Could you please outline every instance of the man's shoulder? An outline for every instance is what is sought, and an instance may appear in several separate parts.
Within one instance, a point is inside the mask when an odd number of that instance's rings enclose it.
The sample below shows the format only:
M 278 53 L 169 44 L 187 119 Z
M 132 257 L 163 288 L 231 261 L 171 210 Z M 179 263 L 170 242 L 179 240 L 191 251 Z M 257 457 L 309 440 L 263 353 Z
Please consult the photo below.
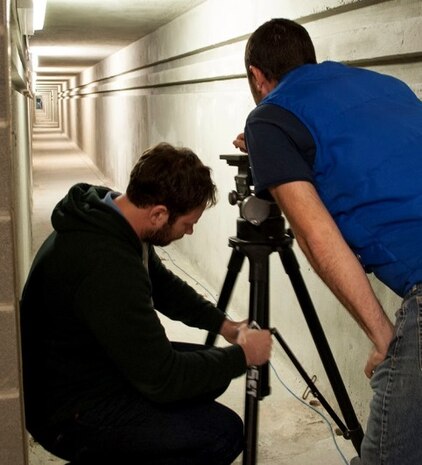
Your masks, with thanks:
M 291 112 L 284 108 L 278 105 L 270 103 L 265 103 L 257 106 L 249 115 L 247 120 L 247 124 L 253 124 L 256 122 L 273 124 L 279 126 L 302 126 L 302 124 L 298 118 Z
M 246 131 L 255 127 L 260 134 L 273 134 L 274 129 L 276 129 L 277 133 L 286 135 L 294 140 L 299 141 L 299 145 L 305 144 L 305 147 L 314 146 L 314 143 L 311 135 L 308 129 L 300 119 L 291 112 L 278 105 L 269 103 L 265 104 L 259 105 L 252 111 L 247 120 L 246 125 Z

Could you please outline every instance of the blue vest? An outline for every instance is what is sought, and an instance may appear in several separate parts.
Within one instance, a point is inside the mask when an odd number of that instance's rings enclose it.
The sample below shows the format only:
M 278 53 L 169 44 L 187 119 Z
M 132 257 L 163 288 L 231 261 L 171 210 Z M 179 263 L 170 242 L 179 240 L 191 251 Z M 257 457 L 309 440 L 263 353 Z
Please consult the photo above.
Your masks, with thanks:
M 288 73 L 279 84 L 260 104 L 277 104 L 297 116 L 312 134 L 316 147 L 316 154 L 313 169 L 316 187 L 321 198 L 337 224 L 347 242 L 366 268 L 374 272 L 379 279 L 402 297 L 415 283 L 422 282 L 422 103 L 404 83 L 394 78 L 367 70 L 349 67 L 333 62 L 325 62 L 317 65 L 304 65 Z

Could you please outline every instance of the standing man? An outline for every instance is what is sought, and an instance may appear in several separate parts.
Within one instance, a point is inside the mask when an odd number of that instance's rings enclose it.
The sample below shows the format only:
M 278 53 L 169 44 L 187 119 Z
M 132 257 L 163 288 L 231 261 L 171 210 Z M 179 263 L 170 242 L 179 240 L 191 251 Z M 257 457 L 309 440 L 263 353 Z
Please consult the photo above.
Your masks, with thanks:
M 392 77 L 331 62 L 317 64 L 313 44 L 306 30 L 294 22 L 283 19 L 274 19 L 264 24 L 253 33 L 246 46 L 245 63 L 251 91 L 257 106 L 248 117 L 245 130 L 234 142 L 235 146 L 249 153 L 252 171 L 257 195 L 271 194 L 289 221 L 299 245 L 316 271 L 360 325 L 374 345 L 365 369 L 375 391 L 366 433 L 362 447 L 362 461 L 364 465 L 418 465 L 422 463 L 422 382 L 420 337 L 422 327 L 422 104 L 404 83 Z M 365 270 L 374 272 L 379 279 L 404 299 L 394 327 L 386 316 L 367 279 Z
M 81 184 L 75 185 L 53 211 L 52 220 L 54 231 L 42 246 L 35 259 L 22 296 L 21 315 L 25 411 L 28 430 L 46 449 L 74 464 L 175 465 L 229 465 L 243 449 L 243 424 L 235 413 L 215 400 L 227 387 L 232 379 L 243 374 L 248 364 L 261 365 L 270 358 L 271 338 L 269 331 L 250 330 L 245 325 L 227 320 L 222 312 L 165 268 L 154 251 L 153 245 L 163 246 L 192 232 L 205 208 L 215 204 L 215 188 L 208 169 L 189 149 L 177 149 L 168 144 L 160 144 L 143 154 L 133 169 L 127 191 L 123 195 L 106 188 Z M 231 345 L 223 349 L 187 344 L 171 344 L 155 310 L 188 325 L 221 334 Z

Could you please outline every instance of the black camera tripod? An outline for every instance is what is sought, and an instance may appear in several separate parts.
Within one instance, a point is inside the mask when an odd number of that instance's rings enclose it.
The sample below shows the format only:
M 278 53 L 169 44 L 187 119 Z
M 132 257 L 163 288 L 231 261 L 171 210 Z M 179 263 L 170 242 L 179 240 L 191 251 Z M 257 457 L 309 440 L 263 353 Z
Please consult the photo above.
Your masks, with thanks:
M 288 275 L 299 303 L 346 424 L 343 423 L 317 388 L 279 333 L 275 328 L 270 329 L 273 334 L 307 384 L 311 392 L 320 402 L 335 422 L 346 439 L 350 438 L 359 456 L 363 434 L 325 335 L 301 274 L 299 265 L 292 249 L 293 235 L 285 229 L 285 221 L 276 203 L 262 201 L 253 196 L 250 190 L 251 178 L 247 155 L 223 155 L 219 158 L 226 159 L 229 165 L 238 166 L 239 170 L 236 180 L 237 192 L 232 192 L 229 197 L 230 204 L 239 204 L 241 216 L 237 220 L 237 237 L 229 237 L 229 245 L 233 249 L 228 265 L 228 269 L 217 305 L 221 310 L 225 311 L 245 257 L 249 260 L 250 267 L 249 274 L 250 287 L 249 308 L 249 322 L 255 322 L 259 328 L 269 328 L 269 257 L 274 252 L 278 252 L 285 271 Z M 258 411 L 259 401 L 270 394 L 269 377 L 269 365 L 258 367 L 252 366 L 247 369 L 245 404 L 245 447 L 243 457 L 243 465 L 255 465 L 257 452 L 258 420 Z M 205 344 L 211 345 L 215 344 L 216 334 L 209 333 Z

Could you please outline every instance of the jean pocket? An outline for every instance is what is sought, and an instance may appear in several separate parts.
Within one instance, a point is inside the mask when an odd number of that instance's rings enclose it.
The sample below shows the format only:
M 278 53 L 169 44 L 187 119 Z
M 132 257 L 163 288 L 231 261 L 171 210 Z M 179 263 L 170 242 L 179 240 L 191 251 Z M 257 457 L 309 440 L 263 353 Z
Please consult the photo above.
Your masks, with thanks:
M 417 312 L 417 316 L 418 338 L 418 344 L 419 351 L 418 349 L 419 359 L 419 367 L 422 372 L 422 296 L 417 294 L 416 298 Z

